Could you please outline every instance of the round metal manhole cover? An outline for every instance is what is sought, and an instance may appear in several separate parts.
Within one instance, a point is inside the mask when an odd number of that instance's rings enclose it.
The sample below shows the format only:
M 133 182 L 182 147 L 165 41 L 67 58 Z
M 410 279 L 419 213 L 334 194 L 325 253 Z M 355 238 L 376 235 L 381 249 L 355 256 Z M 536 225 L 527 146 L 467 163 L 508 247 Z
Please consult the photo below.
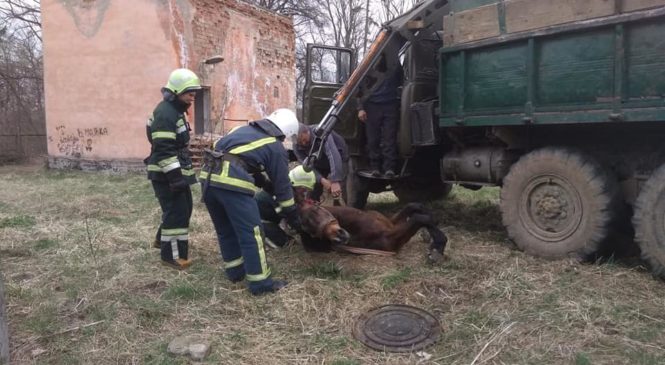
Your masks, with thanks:
M 374 309 L 360 316 L 353 329 L 353 334 L 355 338 L 372 349 L 389 352 L 409 352 L 421 349 L 433 344 L 439 339 L 441 331 L 440 323 L 433 315 L 419 308 L 405 305 L 386 305 Z

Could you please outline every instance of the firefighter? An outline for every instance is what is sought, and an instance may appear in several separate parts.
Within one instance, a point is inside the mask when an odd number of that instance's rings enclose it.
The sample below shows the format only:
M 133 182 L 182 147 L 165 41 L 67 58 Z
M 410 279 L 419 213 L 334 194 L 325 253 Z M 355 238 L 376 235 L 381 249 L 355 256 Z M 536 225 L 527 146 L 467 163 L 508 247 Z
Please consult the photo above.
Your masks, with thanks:
M 194 72 L 183 68 L 172 71 L 166 85 L 162 90 L 163 100 L 158 104 L 148 122 L 146 130 L 148 139 L 151 144 L 151 155 L 146 159 L 148 175 L 162 210 L 162 221 L 156 235 L 155 246 L 160 248 L 162 263 L 177 269 L 184 269 L 190 266 L 192 261 L 189 259 L 188 234 L 190 218 L 192 213 L 192 196 L 190 185 L 197 182 L 192 167 L 192 162 L 188 148 L 190 127 L 185 115 L 190 105 L 194 102 L 197 90 L 201 89 L 199 78 Z
M 274 248 L 284 247 L 294 240 L 292 232 L 285 232 L 280 225 L 281 217 L 278 213 L 281 209 L 279 205 L 274 199 L 272 190 L 265 188 L 256 193 L 255 198 L 259 208 L 259 212 L 261 217 L 267 244 Z M 324 185 L 330 186 L 330 182 L 323 178 L 314 170 L 307 173 L 300 164 L 289 172 L 289 178 L 293 188 L 303 187 L 307 189 L 307 195 L 305 198 L 313 199 L 313 195 L 318 191 L 319 196 L 322 189 L 325 189 Z
M 268 177 L 281 214 L 292 228 L 299 230 L 301 225 L 297 213 L 292 190 L 288 175 L 288 154 L 282 143 L 286 138 L 293 139 L 298 132 L 298 121 L 294 112 L 288 109 L 278 109 L 264 119 L 252 122 L 233 131 L 216 142 L 212 153 L 208 152 L 204 159 L 205 164 L 199 177 L 203 187 L 203 198 L 214 225 L 218 238 L 225 273 L 229 280 L 236 283 L 246 278 L 250 293 L 257 295 L 276 291 L 287 285 L 286 281 L 272 279 L 264 248 L 264 235 L 258 206 L 253 197 L 259 187 L 265 185 L 264 171 Z

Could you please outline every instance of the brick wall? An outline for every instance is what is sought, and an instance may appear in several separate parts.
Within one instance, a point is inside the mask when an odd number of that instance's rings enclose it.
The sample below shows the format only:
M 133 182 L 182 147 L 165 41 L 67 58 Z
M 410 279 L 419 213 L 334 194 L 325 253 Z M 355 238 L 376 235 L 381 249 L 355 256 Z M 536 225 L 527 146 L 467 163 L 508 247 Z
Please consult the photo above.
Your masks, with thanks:
M 50 166 L 124 170 L 139 168 L 150 147 L 145 138 L 145 123 L 161 96 L 159 91 L 173 68 L 186 67 L 198 73 L 204 85 L 209 87 L 210 102 L 209 109 L 210 121 L 205 131 L 220 134 L 238 125 L 263 117 L 279 107 L 295 108 L 295 39 L 292 20 L 235 0 L 165 0 L 161 1 L 105 0 L 41 0 L 44 40 L 46 128 Z M 214 65 L 204 65 L 202 61 L 214 55 L 223 55 L 224 62 Z
M 194 4 L 197 14 L 192 24 L 194 49 L 199 58 L 198 63 L 204 59 L 213 55 L 222 55 L 226 59 L 223 63 L 213 66 L 204 65 L 198 70 L 202 75 L 205 83 L 211 86 L 211 126 L 206 131 L 220 134 L 248 121 L 261 118 L 280 107 L 295 108 L 295 36 L 291 19 L 248 4 L 232 0 L 195 0 Z

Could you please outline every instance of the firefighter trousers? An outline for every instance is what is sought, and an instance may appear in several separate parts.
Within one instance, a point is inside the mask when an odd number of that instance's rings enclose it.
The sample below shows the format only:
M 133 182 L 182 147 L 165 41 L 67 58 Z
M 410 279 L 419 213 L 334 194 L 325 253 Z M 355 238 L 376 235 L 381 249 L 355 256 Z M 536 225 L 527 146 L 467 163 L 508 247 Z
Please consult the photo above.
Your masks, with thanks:
M 225 273 L 230 280 L 236 282 L 246 278 L 248 282 L 249 290 L 253 293 L 258 293 L 272 289 L 273 283 L 264 248 L 264 235 L 261 225 L 261 219 L 256 201 L 251 195 L 230 190 L 209 186 L 204 197 L 204 201 L 213 222 L 217 234 L 221 254 L 224 264 Z
M 192 194 L 189 186 L 185 189 L 175 192 L 170 190 L 168 182 L 151 180 L 153 189 L 158 200 L 162 211 L 162 221 L 157 233 L 157 236 L 160 242 L 161 258 L 164 261 L 172 262 L 178 259 L 188 259 L 188 232 L 190 220 L 193 208 Z

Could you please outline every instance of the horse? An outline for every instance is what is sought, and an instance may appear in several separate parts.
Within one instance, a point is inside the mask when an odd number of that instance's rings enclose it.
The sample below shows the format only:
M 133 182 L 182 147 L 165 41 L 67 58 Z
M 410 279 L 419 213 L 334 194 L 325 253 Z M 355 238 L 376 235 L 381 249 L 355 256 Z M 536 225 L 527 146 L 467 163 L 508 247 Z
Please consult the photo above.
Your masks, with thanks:
M 301 235 L 301 240 L 306 250 L 311 251 L 329 252 L 334 249 L 356 253 L 391 255 L 397 253 L 421 228 L 425 228 L 431 237 L 428 258 L 433 261 L 437 261 L 442 258 L 448 240 L 444 232 L 437 227 L 437 222 L 433 214 L 420 203 L 410 203 L 398 212 L 389 218 L 379 212 L 371 210 L 365 211 L 346 206 L 323 206 L 312 200 L 307 198 L 308 189 L 300 187 L 294 187 L 294 196 L 304 231 Z

